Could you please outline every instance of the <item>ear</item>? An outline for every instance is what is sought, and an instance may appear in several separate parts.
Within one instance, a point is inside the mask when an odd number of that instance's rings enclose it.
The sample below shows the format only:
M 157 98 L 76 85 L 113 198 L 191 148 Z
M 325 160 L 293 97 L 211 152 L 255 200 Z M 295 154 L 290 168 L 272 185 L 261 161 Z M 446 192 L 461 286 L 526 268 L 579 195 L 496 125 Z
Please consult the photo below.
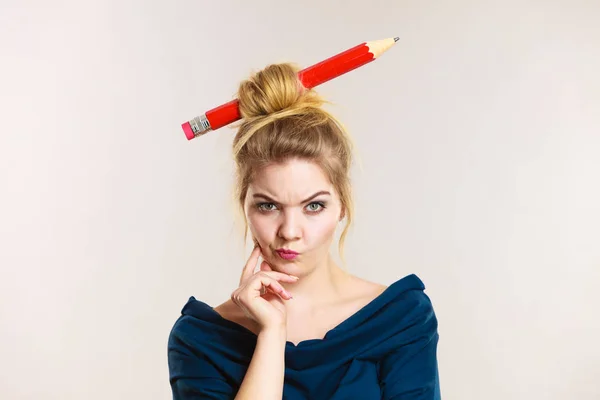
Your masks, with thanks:
M 340 214 L 339 221 L 342 221 L 345 216 L 345 210 L 343 207 L 342 210 Z

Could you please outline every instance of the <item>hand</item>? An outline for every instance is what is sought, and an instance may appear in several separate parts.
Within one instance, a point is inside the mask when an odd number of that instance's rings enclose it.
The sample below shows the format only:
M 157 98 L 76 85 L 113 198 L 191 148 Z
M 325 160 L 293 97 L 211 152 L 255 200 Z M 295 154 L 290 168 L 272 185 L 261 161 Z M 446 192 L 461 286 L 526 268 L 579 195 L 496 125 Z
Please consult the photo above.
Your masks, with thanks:
M 273 327 L 281 328 L 286 326 L 286 310 L 284 302 L 291 298 L 291 294 L 285 290 L 279 281 L 283 281 L 291 283 L 297 282 L 298 278 L 284 273 L 273 271 L 267 262 L 263 261 L 258 272 L 254 273 L 254 269 L 261 253 L 260 246 L 256 245 L 242 271 L 239 287 L 231 294 L 232 301 L 250 318 L 258 323 L 261 330 L 267 329 Z M 262 289 L 265 288 L 264 294 Z

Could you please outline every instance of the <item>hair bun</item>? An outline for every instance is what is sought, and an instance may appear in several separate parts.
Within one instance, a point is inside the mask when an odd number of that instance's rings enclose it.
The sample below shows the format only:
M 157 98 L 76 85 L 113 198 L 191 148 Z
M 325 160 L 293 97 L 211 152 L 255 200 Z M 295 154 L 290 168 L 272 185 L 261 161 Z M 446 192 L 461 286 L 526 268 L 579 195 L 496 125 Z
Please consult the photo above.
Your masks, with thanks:
M 241 83 L 238 90 L 239 107 L 241 118 L 250 119 L 267 116 L 285 110 L 299 108 L 316 108 L 321 106 L 323 102 L 314 91 L 305 89 L 298 78 L 299 68 L 290 63 L 282 63 L 278 64 L 271 64 Z

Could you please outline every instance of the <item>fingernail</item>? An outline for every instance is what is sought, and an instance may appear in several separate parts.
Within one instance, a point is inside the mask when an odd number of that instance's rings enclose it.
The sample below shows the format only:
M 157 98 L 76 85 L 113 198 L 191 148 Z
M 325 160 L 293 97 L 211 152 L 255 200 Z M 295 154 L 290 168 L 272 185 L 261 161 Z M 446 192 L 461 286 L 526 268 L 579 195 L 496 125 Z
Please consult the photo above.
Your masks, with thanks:
M 286 291 L 286 293 L 285 291 L 286 295 L 290 297 L 291 298 L 293 298 L 292 294 L 290 292 Z
M 292 278 L 298 280 L 299 278 L 299 277 L 292 275 L 288 275 Z

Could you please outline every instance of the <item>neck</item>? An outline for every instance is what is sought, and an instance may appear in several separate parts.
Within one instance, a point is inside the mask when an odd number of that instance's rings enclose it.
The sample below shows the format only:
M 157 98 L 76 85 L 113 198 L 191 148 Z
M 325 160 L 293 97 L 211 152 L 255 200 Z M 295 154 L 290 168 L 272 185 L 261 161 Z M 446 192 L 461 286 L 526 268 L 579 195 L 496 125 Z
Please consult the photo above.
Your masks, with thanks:
M 311 268 L 311 272 L 307 274 L 299 276 L 300 280 L 295 283 L 288 283 L 280 282 L 284 288 L 292 293 L 293 299 L 285 301 L 287 312 L 301 312 L 306 311 L 337 302 L 339 299 L 348 295 L 348 293 L 344 293 L 343 289 L 348 281 L 350 274 L 337 265 L 329 254 L 328 257 L 321 263 Z

